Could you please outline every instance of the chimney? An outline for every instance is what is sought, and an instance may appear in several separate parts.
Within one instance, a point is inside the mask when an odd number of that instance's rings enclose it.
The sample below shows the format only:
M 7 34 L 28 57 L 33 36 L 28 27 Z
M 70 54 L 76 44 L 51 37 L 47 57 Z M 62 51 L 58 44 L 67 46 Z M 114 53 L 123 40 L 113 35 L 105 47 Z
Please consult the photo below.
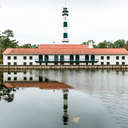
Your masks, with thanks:
M 93 41 L 91 39 L 89 42 L 89 48 L 93 48 Z

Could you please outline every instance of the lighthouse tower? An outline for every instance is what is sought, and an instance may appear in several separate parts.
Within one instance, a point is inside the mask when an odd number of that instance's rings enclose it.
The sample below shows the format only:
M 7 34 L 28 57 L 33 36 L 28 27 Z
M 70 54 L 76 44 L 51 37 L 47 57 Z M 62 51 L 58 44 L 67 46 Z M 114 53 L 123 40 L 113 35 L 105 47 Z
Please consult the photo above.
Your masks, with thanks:
M 63 28 L 64 28 L 63 37 L 63 41 L 61 42 L 65 43 L 68 43 L 69 42 L 68 35 L 68 20 L 69 12 L 67 6 L 66 0 L 65 1 L 65 5 L 62 12 L 62 16 L 64 17 Z

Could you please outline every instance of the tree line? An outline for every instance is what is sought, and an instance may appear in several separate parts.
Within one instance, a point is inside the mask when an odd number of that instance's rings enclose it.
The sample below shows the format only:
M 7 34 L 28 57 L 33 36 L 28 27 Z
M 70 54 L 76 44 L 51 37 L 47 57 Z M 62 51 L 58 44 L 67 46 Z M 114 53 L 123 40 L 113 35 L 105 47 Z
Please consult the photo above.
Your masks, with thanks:
M 94 46 L 94 48 L 124 48 L 128 50 L 128 41 L 121 39 L 119 40 L 117 40 L 113 42 L 112 41 L 108 41 L 104 40 L 105 41 L 100 42 L 97 44 L 95 44 L 95 41 L 92 41 Z M 86 42 L 81 43 L 84 44 L 89 44 L 89 42 L 90 40 Z
M 38 48 L 38 45 L 34 44 L 33 46 L 31 43 L 27 43 L 22 45 L 20 45 L 18 41 L 14 39 L 14 32 L 12 30 L 8 29 L 9 30 L 6 30 L 2 32 L 0 32 L 0 58 L 2 58 L 2 54 L 5 49 L 10 48 Z

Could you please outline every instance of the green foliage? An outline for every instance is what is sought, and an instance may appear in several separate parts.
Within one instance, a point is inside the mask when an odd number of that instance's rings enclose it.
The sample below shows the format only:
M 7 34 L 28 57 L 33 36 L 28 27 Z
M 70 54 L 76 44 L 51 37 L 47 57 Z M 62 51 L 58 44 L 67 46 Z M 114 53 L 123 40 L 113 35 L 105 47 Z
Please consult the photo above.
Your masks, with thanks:
M 5 31 L 0 33 L 0 58 L 2 58 L 2 52 L 7 48 L 14 48 L 18 47 L 18 42 L 16 40 L 12 39 L 14 36 L 13 31 L 11 30 L 5 30 Z
M 97 47 L 100 48 L 112 48 L 113 46 L 113 44 L 109 41 L 104 40 L 104 41 L 99 43 Z
M 2 58 L 2 54 L 5 49 L 10 48 L 38 48 L 38 45 L 34 44 L 35 45 L 28 44 L 30 43 L 26 44 L 22 45 L 22 46 L 17 43 L 19 42 L 14 39 L 14 34 L 12 30 L 8 29 L 9 30 L 6 30 L 2 32 L 0 32 L 0 58 Z
M 38 45 L 34 44 L 34 45 L 29 44 L 25 44 L 19 47 L 22 48 L 38 48 Z
M 114 48 L 124 48 L 126 44 L 125 41 L 126 40 L 118 40 L 114 42 Z
M 122 39 L 118 40 L 114 42 L 108 41 L 105 40 L 101 42 L 96 45 L 97 44 L 94 44 L 94 48 L 124 48 L 128 50 L 128 41 L 126 41 Z M 89 41 L 85 42 L 81 43 L 83 44 L 88 44 Z M 93 42 L 94 42 L 94 41 L 93 40 Z

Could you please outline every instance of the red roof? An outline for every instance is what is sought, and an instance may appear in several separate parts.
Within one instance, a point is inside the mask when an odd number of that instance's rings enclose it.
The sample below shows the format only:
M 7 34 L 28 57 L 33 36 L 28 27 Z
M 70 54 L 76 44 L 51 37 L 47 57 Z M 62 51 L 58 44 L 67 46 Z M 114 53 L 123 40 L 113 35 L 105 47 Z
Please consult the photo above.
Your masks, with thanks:
M 88 45 L 78 44 L 41 44 L 39 47 L 39 48 L 44 49 L 83 49 L 88 48 Z
M 40 48 L 10 48 L 6 49 L 3 53 L 5 55 L 32 55 L 47 54 L 51 55 L 58 54 L 66 54 L 64 55 L 73 54 L 95 54 L 99 55 L 103 54 L 104 56 L 104 54 L 108 55 L 115 54 L 120 55 L 124 54 L 122 55 L 128 54 L 128 51 L 126 49 L 122 48 L 87 48 L 87 46 L 85 45 L 72 45 L 64 44 L 60 45 L 56 44 L 52 45 L 48 44 L 49 45 L 40 45 Z
M 19 88 L 32 87 L 37 87 L 41 89 L 72 89 L 72 87 L 64 83 L 56 82 L 41 82 L 43 83 L 39 82 L 25 82 L 27 83 L 23 82 L 9 82 L 11 83 L 5 82 L 4 85 L 9 88 L 14 88 L 15 87 Z

